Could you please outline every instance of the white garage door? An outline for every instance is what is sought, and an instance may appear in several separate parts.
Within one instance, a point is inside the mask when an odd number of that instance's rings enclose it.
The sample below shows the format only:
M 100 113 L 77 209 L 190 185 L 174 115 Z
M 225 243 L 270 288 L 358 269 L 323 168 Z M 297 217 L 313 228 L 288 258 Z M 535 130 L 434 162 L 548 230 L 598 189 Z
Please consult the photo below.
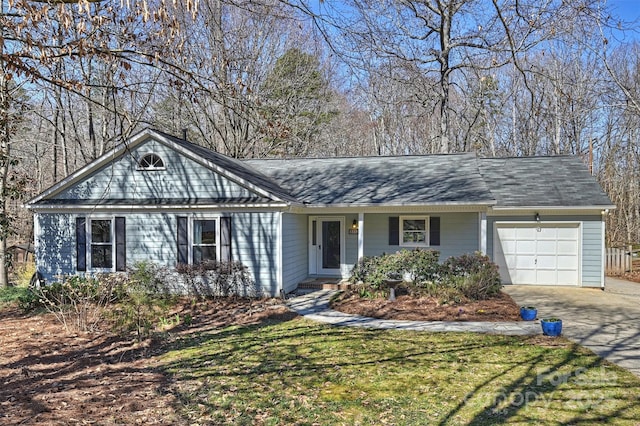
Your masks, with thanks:
M 520 224 L 502 224 L 498 223 L 495 228 L 494 241 L 494 258 L 499 267 L 503 283 L 508 284 L 567 285 L 579 285 L 579 224 Z

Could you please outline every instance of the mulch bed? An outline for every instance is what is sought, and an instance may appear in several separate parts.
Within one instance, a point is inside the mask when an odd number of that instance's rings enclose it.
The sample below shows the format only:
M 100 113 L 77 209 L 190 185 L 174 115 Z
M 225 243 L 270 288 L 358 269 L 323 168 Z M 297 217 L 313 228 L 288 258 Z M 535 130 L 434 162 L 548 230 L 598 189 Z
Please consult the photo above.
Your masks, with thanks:
M 436 298 L 427 297 L 417 298 L 410 296 L 401 296 L 392 301 L 380 298 L 374 299 L 361 298 L 355 293 L 345 293 L 332 303 L 332 308 L 341 312 L 382 319 L 434 321 L 520 321 L 520 308 L 507 293 L 501 292 L 497 297 L 489 300 L 478 301 L 456 304 L 440 304 Z

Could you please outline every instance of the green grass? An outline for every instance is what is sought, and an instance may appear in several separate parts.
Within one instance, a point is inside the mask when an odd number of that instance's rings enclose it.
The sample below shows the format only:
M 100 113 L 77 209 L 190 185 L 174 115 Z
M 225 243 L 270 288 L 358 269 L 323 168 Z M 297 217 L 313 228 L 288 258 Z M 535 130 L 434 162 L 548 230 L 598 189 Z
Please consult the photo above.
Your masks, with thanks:
M 544 347 L 531 344 L 527 338 L 459 333 L 435 333 L 369 330 L 321 325 L 302 319 L 287 322 L 265 323 L 257 326 L 225 328 L 180 342 L 162 357 L 165 367 L 175 381 L 175 391 L 183 405 L 183 414 L 198 424 L 360 424 L 433 425 L 456 424 L 638 424 L 640 420 L 640 380 L 627 371 L 607 363 L 583 348 L 569 344 L 559 347 Z
M 0 307 L 2 307 L 15 302 L 22 296 L 27 294 L 29 290 L 26 286 L 13 286 L 9 287 L 0 288 Z

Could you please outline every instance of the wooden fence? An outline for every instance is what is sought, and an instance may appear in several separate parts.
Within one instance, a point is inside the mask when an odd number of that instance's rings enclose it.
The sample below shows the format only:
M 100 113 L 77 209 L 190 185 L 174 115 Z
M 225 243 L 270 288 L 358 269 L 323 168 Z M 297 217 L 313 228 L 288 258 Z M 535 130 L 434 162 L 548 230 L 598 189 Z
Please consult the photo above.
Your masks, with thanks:
M 606 273 L 623 273 L 632 271 L 633 267 L 632 246 L 622 248 L 606 248 Z

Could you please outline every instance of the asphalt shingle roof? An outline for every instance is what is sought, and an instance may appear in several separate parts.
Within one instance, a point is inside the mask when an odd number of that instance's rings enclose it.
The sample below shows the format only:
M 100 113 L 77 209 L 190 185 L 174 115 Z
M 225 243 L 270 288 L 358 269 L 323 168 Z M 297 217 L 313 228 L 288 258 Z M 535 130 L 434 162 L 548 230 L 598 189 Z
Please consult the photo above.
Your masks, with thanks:
M 564 207 L 611 206 L 612 202 L 579 158 L 575 156 L 554 156 L 493 158 L 484 158 L 478 160 L 480 171 L 497 202 L 497 206 L 511 207 L 532 206 L 560 206 Z
M 267 176 L 277 183 L 298 201 L 311 205 L 413 205 L 436 204 L 493 204 L 493 197 L 487 185 L 479 172 L 474 154 L 460 154 L 388 157 L 365 157 L 306 159 L 246 160 L 243 162 Z

